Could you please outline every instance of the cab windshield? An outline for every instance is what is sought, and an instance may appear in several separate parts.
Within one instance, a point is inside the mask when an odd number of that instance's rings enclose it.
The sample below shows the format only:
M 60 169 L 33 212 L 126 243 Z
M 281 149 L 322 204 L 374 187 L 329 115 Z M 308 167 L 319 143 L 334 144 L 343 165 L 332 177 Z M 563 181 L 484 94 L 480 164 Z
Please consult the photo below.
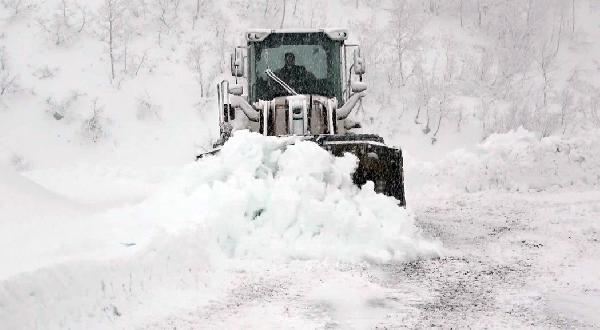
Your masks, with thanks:
M 316 94 L 331 97 L 338 96 L 336 91 L 341 89 L 339 43 L 330 39 L 324 33 L 288 33 L 286 34 L 272 34 L 263 41 L 254 44 L 252 55 L 255 59 L 251 65 L 251 88 L 253 100 L 270 100 L 275 97 L 291 95 L 282 86 L 267 75 L 265 71 L 270 70 L 299 94 Z

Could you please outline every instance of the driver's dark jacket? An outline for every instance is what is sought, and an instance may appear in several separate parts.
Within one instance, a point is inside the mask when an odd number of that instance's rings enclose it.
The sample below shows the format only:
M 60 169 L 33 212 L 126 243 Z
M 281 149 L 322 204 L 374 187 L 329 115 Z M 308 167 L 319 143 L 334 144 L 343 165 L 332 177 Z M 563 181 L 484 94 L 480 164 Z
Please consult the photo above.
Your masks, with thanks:
M 311 83 L 314 83 L 315 77 L 311 72 L 307 71 L 305 67 L 297 65 L 291 66 L 285 66 L 275 72 L 276 75 L 285 82 L 293 89 L 300 93 L 308 89 Z

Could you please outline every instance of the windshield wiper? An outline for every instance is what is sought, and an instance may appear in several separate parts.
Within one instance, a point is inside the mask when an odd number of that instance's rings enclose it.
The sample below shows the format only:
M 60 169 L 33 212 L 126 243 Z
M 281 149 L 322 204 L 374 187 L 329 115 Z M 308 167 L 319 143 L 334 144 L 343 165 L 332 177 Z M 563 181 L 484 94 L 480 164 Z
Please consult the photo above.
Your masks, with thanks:
M 265 69 L 265 74 L 279 84 L 291 95 L 299 95 L 297 92 L 281 79 L 275 75 L 273 71 L 271 69 L 267 69 L 266 71 Z

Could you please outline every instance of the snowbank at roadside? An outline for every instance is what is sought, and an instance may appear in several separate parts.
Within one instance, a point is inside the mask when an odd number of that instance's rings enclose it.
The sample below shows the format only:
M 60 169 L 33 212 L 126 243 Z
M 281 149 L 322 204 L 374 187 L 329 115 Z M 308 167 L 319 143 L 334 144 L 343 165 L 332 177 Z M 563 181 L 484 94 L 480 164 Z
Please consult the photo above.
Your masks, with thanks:
M 84 207 L 42 187 L 9 168 L 0 166 L 0 280 L 7 276 L 24 271 L 34 269 L 64 257 L 63 247 L 65 239 L 74 227 L 89 215 Z
M 416 163 L 407 162 L 406 175 L 408 185 L 411 190 L 427 192 L 450 193 L 457 191 L 472 192 L 491 190 L 514 191 L 551 191 L 561 189 L 587 189 L 600 186 L 600 130 L 593 131 L 573 137 L 554 136 L 541 138 L 523 128 L 503 134 L 496 134 L 489 137 L 473 151 L 458 150 L 453 152 L 436 162 Z

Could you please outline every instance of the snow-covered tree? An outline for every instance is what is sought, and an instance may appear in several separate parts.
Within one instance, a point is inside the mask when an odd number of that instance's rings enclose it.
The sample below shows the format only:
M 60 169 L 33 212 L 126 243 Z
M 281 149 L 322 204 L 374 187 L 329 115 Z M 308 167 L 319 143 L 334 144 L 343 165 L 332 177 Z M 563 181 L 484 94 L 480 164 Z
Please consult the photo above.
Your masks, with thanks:
M 8 65 L 8 61 L 5 48 L 0 46 L 0 97 L 9 93 L 14 92 L 18 88 L 17 81 L 17 75 L 13 73 L 10 69 Z
M 406 60 L 408 53 L 416 47 L 419 39 L 422 26 L 421 18 L 417 8 L 414 3 L 408 0 L 394 1 L 393 7 L 390 12 L 390 24 L 391 40 L 394 46 L 395 58 L 395 67 L 399 77 L 399 81 L 400 85 L 404 85 L 407 76 L 406 71 L 408 70 Z
M 127 0 L 104 0 L 104 2 L 100 9 L 98 16 L 98 20 L 101 28 L 101 37 L 106 45 L 110 67 L 110 76 L 112 81 L 116 80 L 118 72 L 117 63 L 118 58 L 127 40 L 126 38 L 127 34 Z

